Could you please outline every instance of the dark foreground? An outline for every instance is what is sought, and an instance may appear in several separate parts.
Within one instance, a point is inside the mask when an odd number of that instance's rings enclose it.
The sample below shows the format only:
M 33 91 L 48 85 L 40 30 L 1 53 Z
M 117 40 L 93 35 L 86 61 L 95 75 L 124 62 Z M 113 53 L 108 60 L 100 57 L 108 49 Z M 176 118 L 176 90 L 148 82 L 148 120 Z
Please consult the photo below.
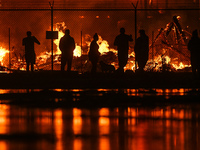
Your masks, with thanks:
M 200 132 L 199 128 L 200 118 L 200 82 L 192 77 L 192 73 L 147 73 L 142 75 L 136 74 L 125 74 L 121 76 L 113 74 L 98 74 L 94 76 L 87 74 L 68 73 L 62 74 L 59 72 L 36 72 L 32 73 L 20 72 L 21 73 L 0 74 L 0 150 L 87 150 L 196 150 L 200 149 Z
M 124 88 L 180 88 L 200 88 L 200 80 L 194 79 L 191 72 L 179 72 L 157 73 L 146 73 L 142 74 L 134 73 L 126 73 L 122 75 L 114 74 L 105 74 L 99 73 L 95 75 L 92 75 L 88 73 L 80 74 L 76 72 L 66 73 L 62 73 L 58 71 L 40 71 L 36 72 L 30 73 L 24 72 L 16 72 L 8 74 L 6 73 L 0 73 L 0 89 L 23 89 L 27 88 L 32 89 L 54 89 L 58 88 L 63 89 L 94 89 L 105 88 L 110 89 L 115 88 L 113 89 Z
M 200 149 L 200 132 L 199 128 L 200 118 L 200 93 L 199 89 L 188 88 L 174 89 L 153 89 L 140 88 L 136 89 L 0 89 L 0 146 L 1 150 L 76 150 L 196 150 Z

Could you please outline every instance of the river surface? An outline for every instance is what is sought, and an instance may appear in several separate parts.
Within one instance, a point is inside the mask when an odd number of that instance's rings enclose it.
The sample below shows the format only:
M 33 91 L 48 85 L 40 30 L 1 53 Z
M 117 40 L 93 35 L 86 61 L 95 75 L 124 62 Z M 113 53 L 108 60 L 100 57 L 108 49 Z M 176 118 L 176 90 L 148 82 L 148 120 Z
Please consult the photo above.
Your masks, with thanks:
M 145 105 L 126 105 L 114 107 L 85 107 L 44 107 L 28 105 L 28 103 L 23 105 L 10 103 L 9 100 L 3 100 L 2 98 L 0 106 L 0 149 L 3 150 L 196 150 L 200 149 L 200 103 L 181 103 L 175 104 L 171 103 L 164 105 L 155 105 L 151 106 Z M 158 93 L 154 96 L 165 95 L 167 100 L 172 95 L 184 96 L 191 89 L 177 89 L 164 91 L 160 89 L 153 89 Z M 124 91 L 129 96 L 144 96 L 144 92 L 148 94 L 154 92 L 146 92 L 146 90 L 141 90 L 141 91 L 133 89 Z M 26 93 L 28 90 L 5 90 L 1 89 L 0 94 L 9 93 Z M 103 90 L 109 92 L 109 90 L 98 89 L 100 96 Z M 81 90 L 73 90 L 77 95 Z M 54 91 L 63 91 L 58 89 L 57 89 Z

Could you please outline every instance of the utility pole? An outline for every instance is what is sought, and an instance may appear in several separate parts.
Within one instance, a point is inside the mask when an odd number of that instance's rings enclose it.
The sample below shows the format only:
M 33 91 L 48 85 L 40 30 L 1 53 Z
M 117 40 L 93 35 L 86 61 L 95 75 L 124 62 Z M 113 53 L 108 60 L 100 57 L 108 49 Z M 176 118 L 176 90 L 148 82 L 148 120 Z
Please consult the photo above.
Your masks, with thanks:
M 9 29 L 9 68 L 11 71 L 11 55 L 10 42 L 10 27 Z
M 53 12 L 54 0 L 51 4 L 51 2 L 49 2 L 51 10 L 51 30 L 53 33 Z M 53 36 L 51 39 L 51 45 L 52 59 L 52 72 L 53 70 L 53 63 L 54 65 L 53 60 Z
M 135 42 L 137 38 L 137 8 L 139 0 L 138 0 L 135 6 L 132 2 L 132 6 L 133 5 L 135 12 Z M 136 60 L 135 61 L 135 72 L 137 68 Z
M 154 37 L 154 31 L 152 31 L 152 61 L 154 61 L 154 39 L 153 41 Z
M 82 58 L 82 29 L 81 32 L 81 73 L 83 73 Z

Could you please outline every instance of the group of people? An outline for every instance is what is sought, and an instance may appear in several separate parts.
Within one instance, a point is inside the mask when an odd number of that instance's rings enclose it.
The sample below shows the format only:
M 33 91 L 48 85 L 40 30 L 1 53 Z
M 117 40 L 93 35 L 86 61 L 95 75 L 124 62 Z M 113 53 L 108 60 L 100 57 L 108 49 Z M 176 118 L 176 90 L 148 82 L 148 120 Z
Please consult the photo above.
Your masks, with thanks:
M 70 31 L 71 30 L 67 29 L 65 31 L 65 35 L 61 38 L 59 44 L 59 48 L 61 52 L 61 71 L 65 70 L 66 63 L 67 65 L 67 71 L 71 71 L 72 62 L 73 56 L 73 52 L 75 48 L 75 42 L 74 38 L 70 36 Z M 119 66 L 118 71 L 120 72 L 124 72 L 124 67 L 126 66 L 128 59 L 129 42 L 133 41 L 132 36 L 133 35 L 129 35 L 125 34 L 125 30 L 126 29 L 122 28 L 120 30 L 120 34 L 116 37 L 114 41 L 114 45 L 117 46 L 118 54 L 118 58 Z M 139 70 L 142 71 L 148 59 L 149 45 L 149 39 L 144 30 L 140 30 L 139 33 L 140 33 L 140 37 L 136 40 L 135 46 L 135 50 L 136 60 L 138 62 Z M 32 36 L 30 31 L 27 32 L 27 37 L 23 39 L 23 44 L 25 47 L 25 57 L 27 66 L 25 70 L 29 71 L 29 67 L 31 64 L 31 71 L 35 70 L 34 69 L 35 60 L 36 56 L 34 49 L 34 43 L 40 44 L 40 43 L 36 38 L 35 36 Z M 91 71 L 92 73 L 96 73 L 98 61 L 99 61 L 100 54 L 99 50 L 99 46 L 97 42 L 98 40 L 98 35 L 96 32 L 93 37 L 93 41 L 91 42 L 89 51 L 88 56 L 92 64 L 92 68 Z
M 124 68 L 126 65 L 128 60 L 129 42 L 133 42 L 132 35 L 129 35 L 125 34 L 125 29 L 123 28 L 120 29 L 120 34 L 117 36 L 116 37 L 114 41 L 114 45 L 117 46 L 118 54 L 118 64 L 119 66 L 117 70 L 119 73 L 123 73 L 124 72 Z M 140 36 L 140 37 L 136 39 L 135 44 L 134 51 L 135 49 L 135 59 L 137 63 L 139 69 L 138 70 L 139 72 L 143 72 L 145 70 L 143 70 L 145 66 L 148 59 L 149 51 L 149 37 L 145 34 L 145 30 L 139 30 Z M 94 39 L 91 44 L 90 47 L 89 55 L 89 59 L 92 63 L 92 71 L 90 72 L 95 73 L 96 71 L 99 55 L 99 53 L 98 51 L 99 47 L 97 43 L 98 39 L 98 36 L 96 32 L 93 38 Z
M 72 62 L 73 56 L 73 52 L 75 48 L 75 43 L 74 38 L 70 36 L 70 31 L 71 30 L 67 29 L 65 31 L 65 35 L 61 38 L 59 43 L 59 47 L 61 51 L 61 71 L 65 70 L 66 63 L 67 65 L 67 71 L 71 71 Z M 145 66 L 148 59 L 149 51 L 149 37 L 146 35 L 145 30 L 139 30 L 140 35 L 141 36 L 136 39 L 134 48 L 135 54 L 135 59 L 136 63 L 138 66 L 138 70 L 139 72 L 143 72 Z M 132 36 L 133 35 L 129 35 L 125 34 L 125 30 L 126 29 L 122 28 L 120 30 L 120 34 L 116 37 L 114 41 L 114 45 L 117 46 L 118 54 L 118 62 L 119 66 L 117 70 L 117 71 L 122 72 L 124 72 L 124 67 L 126 66 L 128 59 L 129 42 L 133 41 Z M 188 44 L 188 50 L 190 51 L 191 55 L 191 59 L 192 71 L 195 77 L 197 76 L 200 77 L 200 39 L 198 36 L 198 31 L 194 30 L 192 34 L 192 36 Z M 25 47 L 25 57 L 27 66 L 26 68 L 28 72 L 29 70 L 29 65 L 31 65 L 31 71 L 33 71 L 36 57 L 34 49 L 34 43 L 40 44 L 40 43 L 36 38 L 35 36 L 32 36 L 30 31 L 27 32 L 27 37 L 23 39 L 22 45 L 26 46 Z M 96 73 L 98 61 L 100 56 L 98 41 L 98 35 L 96 32 L 93 37 L 93 41 L 91 42 L 88 55 L 92 65 L 91 73 Z

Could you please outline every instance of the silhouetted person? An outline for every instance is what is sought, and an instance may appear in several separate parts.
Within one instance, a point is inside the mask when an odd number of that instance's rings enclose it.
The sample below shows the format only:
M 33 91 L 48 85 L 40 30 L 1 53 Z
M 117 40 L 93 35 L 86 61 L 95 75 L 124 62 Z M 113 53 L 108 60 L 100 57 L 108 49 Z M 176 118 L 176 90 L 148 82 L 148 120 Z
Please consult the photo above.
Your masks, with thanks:
M 92 66 L 91 73 L 94 73 L 92 74 L 96 73 L 97 65 L 99 58 L 100 54 L 98 50 L 99 49 L 99 45 L 97 44 L 98 38 L 98 36 L 96 32 L 94 36 L 93 35 L 93 40 L 90 45 L 90 49 L 88 54 L 89 58 L 90 62 L 91 60 Z
M 27 33 L 27 37 L 23 39 L 22 44 L 24 47 L 25 45 L 25 58 L 27 66 L 26 65 L 26 70 L 29 71 L 29 65 L 31 65 L 31 71 L 34 71 L 34 67 L 36 56 L 34 49 L 34 43 L 38 43 L 36 44 L 40 45 L 40 43 L 36 38 L 35 36 L 31 36 L 31 32 L 29 30 Z
M 71 71 L 72 62 L 73 56 L 73 52 L 75 48 L 75 43 L 74 38 L 70 36 L 70 30 L 68 29 L 65 30 L 65 34 L 60 40 L 59 47 L 61 51 L 61 71 L 64 71 L 65 70 L 66 62 L 67 64 L 67 71 Z
M 114 45 L 117 46 L 118 54 L 118 58 L 119 66 L 118 71 L 123 72 L 124 72 L 124 67 L 126 66 L 128 59 L 129 42 L 129 41 L 133 41 L 132 36 L 133 35 L 129 35 L 125 34 L 125 29 L 123 28 L 120 29 L 120 34 L 115 38 Z
M 188 44 L 188 50 L 190 51 L 191 55 L 190 59 L 191 58 L 192 71 L 194 75 L 194 77 L 197 77 L 197 74 L 199 78 L 200 76 L 200 38 L 198 36 L 198 31 L 196 30 L 194 30 L 192 34 L 192 36 Z
M 146 35 L 144 30 L 139 30 L 140 36 L 140 37 L 136 39 L 135 44 L 134 50 L 135 52 L 135 60 L 138 64 L 139 68 L 139 72 L 143 72 L 145 70 L 143 70 L 148 60 L 149 50 L 149 37 Z

